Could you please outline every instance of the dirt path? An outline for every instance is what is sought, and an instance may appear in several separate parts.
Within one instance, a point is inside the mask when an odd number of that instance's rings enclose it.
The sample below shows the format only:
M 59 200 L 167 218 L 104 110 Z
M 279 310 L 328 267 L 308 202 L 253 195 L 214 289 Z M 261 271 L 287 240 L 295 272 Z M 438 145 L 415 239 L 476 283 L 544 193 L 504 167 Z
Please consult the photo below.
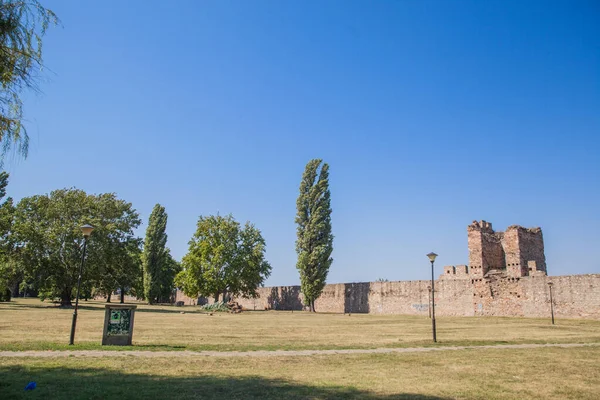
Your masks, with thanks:
M 600 344 L 587 344 L 571 343 L 569 344 L 526 344 L 471 346 L 399 348 L 355 349 L 325 350 L 287 350 L 265 351 L 264 350 L 243 352 L 235 351 L 226 351 L 222 352 L 216 351 L 105 351 L 101 350 L 49 351 L 0 351 L 0 357 L 72 357 L 126 357 L 130 356 L 139 357 L 252 357 L 310 356 L 317 355 L 358 354 L 374 354 L 407 353 L 466 350 L 491 349 L 523 349 L 557 347 L 562 348 L 598 346 Z

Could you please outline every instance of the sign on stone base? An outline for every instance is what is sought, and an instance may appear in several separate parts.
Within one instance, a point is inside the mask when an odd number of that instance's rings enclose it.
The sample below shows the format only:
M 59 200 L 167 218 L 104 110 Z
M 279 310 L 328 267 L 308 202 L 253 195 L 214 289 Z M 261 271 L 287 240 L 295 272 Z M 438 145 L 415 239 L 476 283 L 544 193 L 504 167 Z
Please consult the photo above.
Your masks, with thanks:
M 105 316 L 102 345 L 119 345 L 123 346 L 132 344 L 132 339 L 134 320 L 134 314 L 137 306 L 133 305 L 127 305 L 105 304 Z

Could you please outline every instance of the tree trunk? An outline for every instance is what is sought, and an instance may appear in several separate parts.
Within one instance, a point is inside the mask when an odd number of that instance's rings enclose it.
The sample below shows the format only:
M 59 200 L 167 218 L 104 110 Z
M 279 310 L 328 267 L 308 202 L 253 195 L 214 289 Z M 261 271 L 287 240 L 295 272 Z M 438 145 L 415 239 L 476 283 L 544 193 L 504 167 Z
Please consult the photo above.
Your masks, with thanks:
M 123 304 L 124 302 L 125 293 L 124 288 L 121 288 L 120 295 L 120 303 Z
M 11 288 L 12 297 L 15 298 L 15 297 L 19 297 L 19 285 L 20 281 L 19 283 L 18 281 L 14 283 Z
M 109 292 L 106 298 L 106 302 L 109 303 L 111 302 L 111 295 L 113 294 Z
M 315 309 L 314 300 L 311 300 L 310 305 L 310 311 L 312 312 L 316 312 Z
M 66 288 L 62 291 L 61 296 L 61 306 L 70 306 L 72 305 L 71 300 L 71 292 L 70 288 Z
M 214 302 L 217 303 L 218 301 L 220 292 L 216 292 L 214 296 Z

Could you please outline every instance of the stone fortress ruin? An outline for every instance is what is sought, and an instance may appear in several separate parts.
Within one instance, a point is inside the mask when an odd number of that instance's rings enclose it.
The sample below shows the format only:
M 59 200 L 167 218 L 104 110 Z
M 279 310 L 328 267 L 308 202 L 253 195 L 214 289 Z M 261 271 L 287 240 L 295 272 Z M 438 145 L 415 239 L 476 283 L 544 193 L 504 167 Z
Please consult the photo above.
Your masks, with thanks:
M 516 225 L 509 226 L 504 232 L 494 232 L 491 222 L 475 221 L 467 227 L 469 265 L 445 266 L 435 285 L 436 316 L 503 316 L 550 317 L 549 281 L 553 283 L 554 310 L 558 318 L 587 318 L 600 319 L 600 274 L 548 276 L 544 250 L 543 234 L 540 228 L 526 228 Z M 344 283 L 326 285 L 321 296 L 315 302 L 316 312 L 428 315 L 431 304 L 429 286 L 430 280 L 413 281 Z M 300 286 L 260 287 L 256 299 L 235 298 L 238 303 L 248 310 L 302 310 L 304 306 Z M 190 304 L 198 304 L 199 299 L 191 299 L 178 292 L 175 300 Z
M 495 232 L 492 228 L 492 224 L 483 220 L 475 221 L 467 227 L 469 256 L 469 265 L 445 266 L 441 279 L 458 278 L 471 279 L 480 281 L 490 274 L 500 274 L 504 277 L 517 278 L 528 276 L 547 276 L 542 230 L 538 227 L 534 228 L 525 228 L 518 225 L 509 226 L 505 232 Z

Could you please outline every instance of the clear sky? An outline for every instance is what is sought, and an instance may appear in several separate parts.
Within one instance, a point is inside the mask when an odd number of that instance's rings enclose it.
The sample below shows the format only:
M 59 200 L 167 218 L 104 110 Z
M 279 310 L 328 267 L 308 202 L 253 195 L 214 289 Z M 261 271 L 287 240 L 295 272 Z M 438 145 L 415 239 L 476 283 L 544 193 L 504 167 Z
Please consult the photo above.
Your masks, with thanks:
M 156 202 L 167 207 L 169 245 L 178 260 L 184 255 L 199 215 L 231 213 L 240 221 L 252 220 L 264 235 L 273 272 L 268 285 L 299 283 L 295 262 L 295 201 L 302 172 L 309 158 L 322 158 L 330 164 L 335 259 L 330 271 L 329 282 L 427 279 L 430 272 L 426 252 L 438 252 L 439 266 L 468 263 L 466 226 L 475 219 L 487 219 L 500 231 L 513 224 L 543 227 L 549 274 L 600 273 L 600 52 L 600 3 L 596 1 L 416 1 L 42 1 L 62 18 L 63 27 L 49 31 L 44 44 L 46 69 L 41 95 L 27 95 L 25 108 L 32 143 L 28 160 L 10 160 L 6 166 L 12 177 L 7 192 L 16 199 L 65 187 L 77 187 L 93 193 L 112 192 L 134 204 L 144 221 L 138 233 L 144 235 L 148 215 Z

